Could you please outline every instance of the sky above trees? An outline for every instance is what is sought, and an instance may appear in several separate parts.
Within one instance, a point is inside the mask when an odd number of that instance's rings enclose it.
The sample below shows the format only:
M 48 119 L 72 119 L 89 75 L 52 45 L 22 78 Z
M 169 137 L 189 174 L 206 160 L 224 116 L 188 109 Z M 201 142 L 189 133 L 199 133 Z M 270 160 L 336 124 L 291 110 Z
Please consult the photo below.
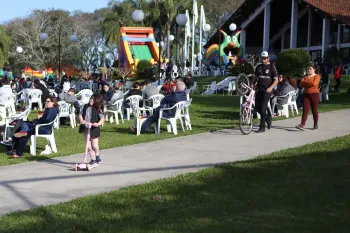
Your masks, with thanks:
M 85 12 L 92 12 L 97 9 L 102 8 L 107 6 L 109 0 L 58 0 L 60 1 L 54 0 L 17 0 L 13 1 L 9 0 L 1 1 L 1 8 L 2 10 L 0 16 L 0 24 L 10 20 L 17 17 L 25 17 L 35 9 L 43 9 L 47 10 L 52 8 L 59 9 L 67 10 L 71 12 L 77 10 Z

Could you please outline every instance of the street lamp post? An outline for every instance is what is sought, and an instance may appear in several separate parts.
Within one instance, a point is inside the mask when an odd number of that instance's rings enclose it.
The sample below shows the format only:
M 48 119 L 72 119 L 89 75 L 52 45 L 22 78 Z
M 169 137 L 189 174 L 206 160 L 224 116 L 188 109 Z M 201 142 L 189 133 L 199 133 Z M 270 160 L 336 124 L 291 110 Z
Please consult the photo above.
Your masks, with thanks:
M 61 77 L 61 26 L 59 26 L 58 29 L 58 70 L 59 76 L 58 78 L 60 81 Z M 41 41 L 45 41 L 48 40 L 49 37 L 47 33 L 41 33 L 40 35 L 40 39 Z M 76 42 L 78 39 L 76 35 L 73 34 L 69 36 L 71 42 Z
M 168 45 L 169 51 L 167 51 L 167 54 L 170 60 L 172 54 L 171 53 L 170 43 L 173 41 L 174 41 L 175 38 L 174 35 L 169 35 L 168 40 L 167 44 L 168 43 L 169 43 L 169 47 Z
M 162 40 L 162 33 L 160 29 L 158 34 L 159 38 L 159 56 L 158 54 L 159 59 L 158 63 L 159 75 L 159 85 L 160 83 L 160 79 L 162 79 L 161 67 L 162 53 L 162 47 L 164 46 L 164 42 Z
M 176 18 L 176 21 L 177 25 L 181 26 L 185 26 L 188 20 L 187 16 L 185 15 L 187 14 L 178 14 Z M 177 32 L 177 53 L 178 53 L 180 52 L 178 50 L 178 41 L 179 43 L 178 36 L 178 29 Z M 186 56 L 184 56 L 184 64 L 186 64 Z M 178 54 L 177 54 L 177 58 L 178 60 L 179 55 L 180 54 Z M 186 67 L 186 65 L 183 66 Z
M 200 24 L 201 25 L 200 30 L 199 51 L 199 68 L 198 66 L 199 71 L 199 75 L 203 74 L 202 73 L 202 57 L 203 59 L 202 52 L 202 29 L 205 33 L 206 32 L 210 31 L 211 27 L 209 24 L 204 24 L 202 28 L 202 20 Z

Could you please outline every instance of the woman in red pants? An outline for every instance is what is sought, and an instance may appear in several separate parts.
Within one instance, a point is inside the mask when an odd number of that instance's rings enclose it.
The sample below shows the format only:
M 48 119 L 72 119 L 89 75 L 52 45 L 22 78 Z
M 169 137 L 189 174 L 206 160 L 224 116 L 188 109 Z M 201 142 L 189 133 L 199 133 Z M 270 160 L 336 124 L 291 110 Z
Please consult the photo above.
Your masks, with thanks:
M 320 95 L 318 87 L 319 87 L 320 80 L 320 76 L 316 73 L 316 67 L 314 63 L 312 63 L 307 67 L 308 75 L 304 76 L 300 84 L 304 88 L 303 103 L 303 111 L 301 123 L 295 127 L 303 131 L 305 126 L 306 121 L 308 116 L 308 113 L 311 107 L 314 121 L 314 125 L 313 130 L 318 129 L 318 104 L 320 99 Z

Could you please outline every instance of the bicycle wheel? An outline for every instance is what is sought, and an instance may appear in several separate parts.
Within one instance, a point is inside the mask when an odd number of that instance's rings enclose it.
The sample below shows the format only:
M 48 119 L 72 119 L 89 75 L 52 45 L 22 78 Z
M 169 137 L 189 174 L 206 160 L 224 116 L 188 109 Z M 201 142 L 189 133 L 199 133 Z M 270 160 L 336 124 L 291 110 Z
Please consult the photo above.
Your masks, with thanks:
M 240 113 L 239 127 L 241 132 L 245 135 L 249 134 L 252 130 L 253 126 L 253 113 L 251 109 L 247 106 L 243 107 L 242 106 L 241 115 Z
M 250 86 L 250 82 L 248 76 L 246 74 L 242 73 L 240 74 L 239 74 L 236 80 L 236 88 L 237 92 L 241 95 L 245 95 L 247 94 L 249 90 L 248 87 Z M 243 85 L 244 84 L 246 85 Z

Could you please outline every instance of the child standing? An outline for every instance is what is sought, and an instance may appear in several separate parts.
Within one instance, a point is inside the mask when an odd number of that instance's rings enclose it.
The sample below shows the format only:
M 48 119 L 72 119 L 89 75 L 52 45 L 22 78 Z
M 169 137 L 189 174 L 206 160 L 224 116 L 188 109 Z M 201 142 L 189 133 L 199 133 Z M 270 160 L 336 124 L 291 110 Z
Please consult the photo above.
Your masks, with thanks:
M 99 150 L 98 139 L 100 136 L 100 127 L 104 122 L 105 118 L 103 113 L 104 107 L 104 100 L 102 95 L 96 93 L 91 96 L 89 103 L 83 107 L 83 109 L 79 115 L 79 119 L 81 124 L 79 129 L 79 133 L 83 133 L 88 149 L 89 154 L 90 152 L 91 159 L 90 163 L 91 167 L 97 167 L 101 162 L 99 155 Z M 91 127 L 90 132 L 90 140 L 87 142 L 88 128 L 86 127 Z

